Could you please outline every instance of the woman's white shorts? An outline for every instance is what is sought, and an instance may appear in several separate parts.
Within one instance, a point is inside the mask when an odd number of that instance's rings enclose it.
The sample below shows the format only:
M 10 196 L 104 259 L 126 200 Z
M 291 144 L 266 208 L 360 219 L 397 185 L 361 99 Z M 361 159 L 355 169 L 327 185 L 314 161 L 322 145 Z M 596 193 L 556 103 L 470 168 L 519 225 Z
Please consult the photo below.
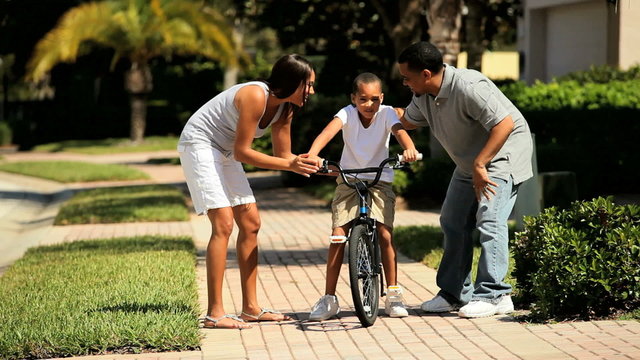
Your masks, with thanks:
M 200 215 L 206 214 L 209 209 L 229 207 L 256 202 L 241 163 L 225 156 L 218 150 L 205 145 L 179 145 L 178 150 L 182 167 L 196 213 Z

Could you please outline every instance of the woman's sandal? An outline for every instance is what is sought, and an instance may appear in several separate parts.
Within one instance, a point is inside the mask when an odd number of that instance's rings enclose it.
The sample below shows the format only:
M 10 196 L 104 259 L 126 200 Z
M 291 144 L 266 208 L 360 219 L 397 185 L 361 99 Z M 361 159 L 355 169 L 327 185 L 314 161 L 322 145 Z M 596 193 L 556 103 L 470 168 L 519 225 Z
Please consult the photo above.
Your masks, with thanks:
M 227 314 L 217 318 L 213 318 L 209 316 L 205 316 L 204 318 L 200 319 L 203 324 L 203 327 L 212 329 L 216 328 L 225 329 L 246 329 L 251 328 L 251 325 L 245 324 L 245 320 L 241 319 L 236 315 L 231 314 Z M 218 322 L 226 318 L 232 319 L 237 322 L 233 327 L 218 327 Z M 213 322 L 214 326 L 206 326 L 203 321 L 208 321 Z
M 267 313 L 272 314 L 283 314 L 280 312 L 275 310 L 269 309 L 261 308 L 261 312 L 259 314 L 255 315 L 249 314 L 243 311 L 241 315 L 251 319 L 245 321 L 249 322 L 270 321 L 287 321 L 292 320 L 289 316 L 285 315 L 283 315 L 283 319 L 281 320 L 262 320 L 261 317 Z

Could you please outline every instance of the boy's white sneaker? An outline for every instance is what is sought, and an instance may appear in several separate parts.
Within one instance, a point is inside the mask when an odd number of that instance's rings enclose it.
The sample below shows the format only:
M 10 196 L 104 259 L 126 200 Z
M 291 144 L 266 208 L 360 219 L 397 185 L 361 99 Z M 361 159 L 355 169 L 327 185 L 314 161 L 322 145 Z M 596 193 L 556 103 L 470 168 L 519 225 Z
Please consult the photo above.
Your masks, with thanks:
M 389 286 L 387 289 L 387 294 L 385 300 L 385 313 L 389 316 L 393 318 L 405 317 L 408 316 L 408 311 L 407 311 L 403 302 L 402 292 L 402 286 Z
M 326 320 L 338 314 L 339 310 L 340 311 L 338 299 L 335 295 L 325 295 L 320 298 L 312 308 L 309 318 L 310 321 L 319 321 Z
M 466 305 L 462 307 L 458 313 L 459 317 L 472 318 L 487 317 L 489 316 L 507 314 L 513 312 L 514 308 L 511 296 L 507 295 L 501 297 L 499 302 L 495 304 L 489 302 L 477 300 L 473 300 Z
M 426 312 L 439 313 L 444 312 L 448 312 L 452 311 L 457 310 L 458 306 L 451 304 L 445 299 L 440 295 L 436 295 L 433 299 L 423 302 L 421 306 L 421 309 Z

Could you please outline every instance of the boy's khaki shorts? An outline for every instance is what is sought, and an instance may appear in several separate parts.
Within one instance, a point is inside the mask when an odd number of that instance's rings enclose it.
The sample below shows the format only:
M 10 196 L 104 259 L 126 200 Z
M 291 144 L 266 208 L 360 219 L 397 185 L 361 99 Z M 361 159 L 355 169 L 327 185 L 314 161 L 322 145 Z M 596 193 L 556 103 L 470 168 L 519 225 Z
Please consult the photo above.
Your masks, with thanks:
M 337 185 L 332 203 L 332 222 L 333 228 L 342 226 L 353 220 L 358 215 L 358 195 L 355 189 L 350 188 L 344 184 L 342 179 L 338 176 Z M 392 189 L 391 183 L 379 181 L 374 188 L 369 189 L 371 195 L 369 200 L 370 212 L 371 217 L 393 229 L 396 196 Z

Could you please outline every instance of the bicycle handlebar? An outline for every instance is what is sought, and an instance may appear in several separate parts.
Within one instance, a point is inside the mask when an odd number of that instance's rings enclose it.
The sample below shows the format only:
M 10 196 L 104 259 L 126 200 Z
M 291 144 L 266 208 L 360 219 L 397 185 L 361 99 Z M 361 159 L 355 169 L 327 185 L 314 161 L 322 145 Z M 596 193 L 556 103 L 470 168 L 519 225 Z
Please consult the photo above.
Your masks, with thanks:
M 377 184 L 381 176 L 386 164 L 391 163 L 389 162 L 404 163 L 404 155 L 398 154 L 382 161 L 379 166 L 355 169 L 343 169 L 338 162 L 327 160 L 323 160 L 323 164 L 321 168 L 318 172 L 321 173 L 330 173 L 335 172 L 328 168 L 330 164 L 336 167 L 346 185 L 351 188 L 356 188 L 355 184 L 349 182 L 346 177 L 346 174 L 377 173 L 373 181 L 365 183 L 367 188 L 371 188 Z M 424 154 L 419 153 L 416 160 L 422 160 Z
M 402 154 L 398 154 L 397 157 L 399 162 L 404 162 L 404 156 Z M 418 153 L 416 160 L 418 161 L 423 159 L 423 155 L 422 153 Z

